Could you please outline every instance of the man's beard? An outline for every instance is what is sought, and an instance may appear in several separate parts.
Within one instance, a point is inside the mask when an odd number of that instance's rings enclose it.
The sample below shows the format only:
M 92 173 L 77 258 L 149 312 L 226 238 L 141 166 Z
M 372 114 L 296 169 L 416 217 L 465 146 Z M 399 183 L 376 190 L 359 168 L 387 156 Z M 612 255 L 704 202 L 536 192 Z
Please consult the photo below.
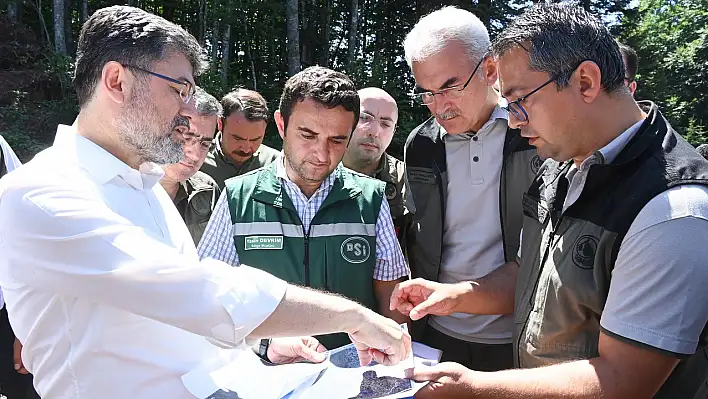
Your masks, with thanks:
M 130 147 L 142 162 L 151 162 L 159 164 L 169 164 L 176 163 L 182 160 L 184 156 L 182 148 L 183 141 L 172 138 L 177 127 L 182 126 L 189 128 L 189 120 L 181 115 L 175 116 L 169 124 L 160 120 L 159 114 L 153 102 L 136 93 L 133 100 L 119 119 L 119 126 L 122 141 Z
M 378 152 L 379 151 L 366 150 L 360 147 L 363 144 L 368 144 L 377 146 L 380 150 L 380 145 L 375 139 L 371 138 L 361 140 L 355 143 L 349 143 L 354 146 L 353 150 L 358 162 L 366 164 L 380 160 L 382 153 Z

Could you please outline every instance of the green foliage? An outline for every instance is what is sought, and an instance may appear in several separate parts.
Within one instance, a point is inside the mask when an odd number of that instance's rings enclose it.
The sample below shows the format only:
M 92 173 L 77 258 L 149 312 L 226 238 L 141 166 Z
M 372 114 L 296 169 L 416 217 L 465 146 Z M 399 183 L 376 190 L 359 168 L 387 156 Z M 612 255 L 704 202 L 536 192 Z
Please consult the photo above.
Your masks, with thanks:
M 71 124 L 77 115 L 78 111 L 75 101 L 55 100 L 31 101 L 27 93 L 15 92 L 16 98 L 10 105 L 0 107 L 0 133 L 6 140 L 17 154 L 20 159 L 25 162 L 32 158 L 35 154 L 45 148 L 51 143 L 50 138 L 44 132 L 50 131 L 55 133 L 57 124 Z
M 637 99 L 649 99 L 657 103 L 674 128 L 695 145 L 708 142 L 708 0 L 674 0 L 669 2 L 658 0 L 640 0 L 639 8 L 636 14 L 627 16 L 623 21 L 624 31 L 619 39 L 635 48 L 639 56 L 638 85 Z
M 415 82 L 403 57 L 403 39 L 420 17 L 445 5 L 454 5 L 475 13 L 488 26 L 492 39 L 512 19 L 533 2 L 526 0 L 493 1 L 489 0 L 359 0 L 356 58 L 348 60 L 351 0 L 299 0 L 301 67 L 320 64 L 348 73 L 359 87 L 376 86 L 387 90 L 398 102 L 400 115 L 397 130 L 388 152 L 401 157 L 403 145 L 410 131 L 430 116 L 428 109 L 413 103 L 409 96 Z M 657 103 L 674 127 L 694 144 L 708 141 L 708 0 L 639 0 L 639 6 L 630 9 L 630 0 L 577 0 L 578 4 L 600 16 L 622 40 L 636 49 L 640 57 L 638 98 L 652 99 Z M 198 79 L 198 84 L 218 98 L 237 86 L 258 90 L 265 96 L 272 111 L 277 108 L 282 88 L 287 78 L 286 13 L 283 0 L 187 0 L 178 2 L 159 0 L 125 0 L 122 4 L 129 4 L 162 16 L 184 27 L 202 42 L 212 61 L 211 69 Z M 57 123 L 71 123 L 76 113 L 76 100 L 71 87 L 73 58 L 53 55 L 52 1 L 24 2 L 20 26 L 10 26 L 0 19 L 0 131 L 25 158 L 38 149 L 51 143 Z M 67 7 L 67 25 L 68 49 L 72 49 L 77 41 L 82 19 L 82 0 L 66 1 Z M 279 149 L 281 142 L 275 124 L 270 122 L 264 142 Z M 88 12 L 117 3 L 103 0 L 87 0 Z M 223 32 L 227 23 L 231 29 L 229 46 L 225 47 Z M 228 55 L 226 70 L 222 72 L 222 59 Z

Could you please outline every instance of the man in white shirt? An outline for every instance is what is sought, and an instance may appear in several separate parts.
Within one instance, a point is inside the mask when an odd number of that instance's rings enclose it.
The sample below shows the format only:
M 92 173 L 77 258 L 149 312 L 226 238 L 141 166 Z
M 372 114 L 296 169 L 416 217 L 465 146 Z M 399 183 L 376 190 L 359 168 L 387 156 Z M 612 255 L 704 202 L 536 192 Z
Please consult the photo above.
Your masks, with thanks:
M 32 377 L 24 367 L 21 360 L 22 344 L 15 336 L 9 321 L 3 297 L 2 291 L 0 289 L 0 393 L 12 399 L 29 399 L 38 397 L 33 387 L 32 381 Z M 22 165 L 20 161 L 10 146 L 1 135 L 0 138 L 0 178 Z
M 54 145 L 2 180 L 0 187 L 0 277 L 16 335 L 24 344 L 23 363 L 35 376 L 35 385 L 43 398 L 114 399 L 193 398 L 180 378 L 204 362 L 229 357 L 223 346 L 239 348 L 246 338 L 292 337 L 346 331 L 359 348 L 362 363 L 373 359 L 386 364 L 397 363 L 410 349 L 410 339 L 396 323 L 345 299 L 292 286 L 266 273 L 246 266 L 235 267 L 210 259 L 200 262 L 188 231 L 166 192 L 158 183 L 164 172 L 157 164 L 175 163 L 181 159 L 183 138 L 196 111 L 191 101 L 195 86 L 193 77 L 205 69 L 203 53 L 195 38 L 176 25 L 133 7 L 116 6 L 99 10 L 84 24 L 78 45 L 75 79 L 80 111 L 73 126 L 59 126 Z M 303 358 L 318 361 L 317 344 L 310 338 L 297 338 L 265 345 L 262 355 L 279 363 Z

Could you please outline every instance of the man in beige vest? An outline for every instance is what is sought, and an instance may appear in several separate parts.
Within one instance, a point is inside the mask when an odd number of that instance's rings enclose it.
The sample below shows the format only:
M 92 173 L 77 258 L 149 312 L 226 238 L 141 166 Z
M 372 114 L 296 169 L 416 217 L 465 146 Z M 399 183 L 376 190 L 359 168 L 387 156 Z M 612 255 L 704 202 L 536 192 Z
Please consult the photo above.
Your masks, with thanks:
M 395 100 L 385 91 L 379 88 L 370 87 L 358 91 L 360 102 L 360 117 L 342 161 L 345 166 L 360 173 L 373 177 L 386 183 L 385 193 L 390 207 L 396 233 L 402 248 L 405 249 L 404 239 L 410 218 L 410 214 L 404 205 L 405 191 L 404 183 L 405 163 L 386 152 L 394 135 L 398 118 L 398 108 Z
M 492 51 L 498 60 L 501 92 L 508 101 L 510 127 L 518 128 L 546 160 L 523 198 L 524 221 L 515 291 L 500 289 L 484 300 L 492 302 L 514 297 L 514 363 L 516 370 L 483 373 L 445 362 L 430 370 L 417 369 L 413 378 L 433 381 L 416 398 L 577 398 L 672 398 L 703 399 L 708 397 L 708 263 L 708 162 L 667 123 L 655 103 L 635 101 L 626 85 L 620 49 L 604 23 L 573 3 L 540 3 L 527 10 L 498 35 Z M 476 306 L 466 294 L 441 298 L 438 292 L 408 291 L 404 286 L 403 305 L 465 313 Z
M 264 98 L 256 91 L 240 88 L 229 93 L 222 98 L 223 116 L 218 119 L 218 132 L 215 142 L 204 163 L 201 170 L 213 178 L 222 190 L 226 179 L 243 174 L 267 165 L 277 158 L 279 151 L 262 144 L 266 131 L 269 114 L 268 106 Z
M 196 245 L 200 240 L 220 193 L 218 186 L 212 178 L 199 170 L 202 165 L 214 139 L 216 129 L 217 119 L 221 116 L 222 110 L 220 103 L 212 96 L 200 88 L 196 88 L 194 98 L 197 115 L 190 119 L 189 139 L 183 144 L 184 160 L 164 167 L 165 174 L 160 183 L 170 196 L 185 222 Z

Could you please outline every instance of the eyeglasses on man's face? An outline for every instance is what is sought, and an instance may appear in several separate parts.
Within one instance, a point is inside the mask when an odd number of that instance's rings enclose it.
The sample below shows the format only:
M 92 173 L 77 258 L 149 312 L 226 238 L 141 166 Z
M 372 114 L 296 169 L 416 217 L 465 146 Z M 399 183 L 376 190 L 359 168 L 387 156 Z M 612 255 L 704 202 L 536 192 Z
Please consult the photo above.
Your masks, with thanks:
M 529 120 L 529 116 L 527 112 L 521 103 L 526 100 L 532 95 L 540 90 L 552 82 L 556 81 L 563 73 L 558 73 L 553 76 L 547 81 L 536 88 L 527 94 L 518 98 L 517 100 L 509 102 L 506 107 L 502 107 L 505 109 L 518 120 L 523 123 L 527 122 Z M 583 62 L 587 61 L 589 60 L 585 59 L 578 63 L 576 67 L 572 69 L 573 72 L 581 66 Z
M 489 55 L 485 55 L 478 63 L 469 77 L 463 85 L 455 85 L 433 92 L 429 91 L 413 93 L 411 96 L 414 98 L 417 103 L 424 105 L 432 105 L 436 100 L 435 96 L 444 96 L 450 99 L 458 98 L 462 96 L 464 91 L 471 81 L 473 76 L 474 76 L 482 63 Z
M 213 143 L 214 138 L 209 138 L 202 135 L 199 135 L 189 131 L 188 131 L 181 134 L 187 144 L 199 144 L 201 151 L 208 151 L 211 147 Z
M 144 73 L 160 78 L 176 85 L 179 85 L 174 89 L 178 92 L 181 99 L 186 105 L 191 101 L 194 96 L 196 90 L 194 85 L 188 81 L 182 81 L 168 76 L 153 72 L 143 68 L 135 66 L 129 65 L 123 65 L 129 68 L 138 70 Z
M 524 101 L 547 85 L 556 80 L 556 77 L 553 77 L 538 87 L 527 94 L 521 97 L 514 101 L 508 103 L 506 107 L 502 107 L 504 108 L 519 121 L 524 122 L 528 121 L 529 117 L 527 112 L 521 104 Z

